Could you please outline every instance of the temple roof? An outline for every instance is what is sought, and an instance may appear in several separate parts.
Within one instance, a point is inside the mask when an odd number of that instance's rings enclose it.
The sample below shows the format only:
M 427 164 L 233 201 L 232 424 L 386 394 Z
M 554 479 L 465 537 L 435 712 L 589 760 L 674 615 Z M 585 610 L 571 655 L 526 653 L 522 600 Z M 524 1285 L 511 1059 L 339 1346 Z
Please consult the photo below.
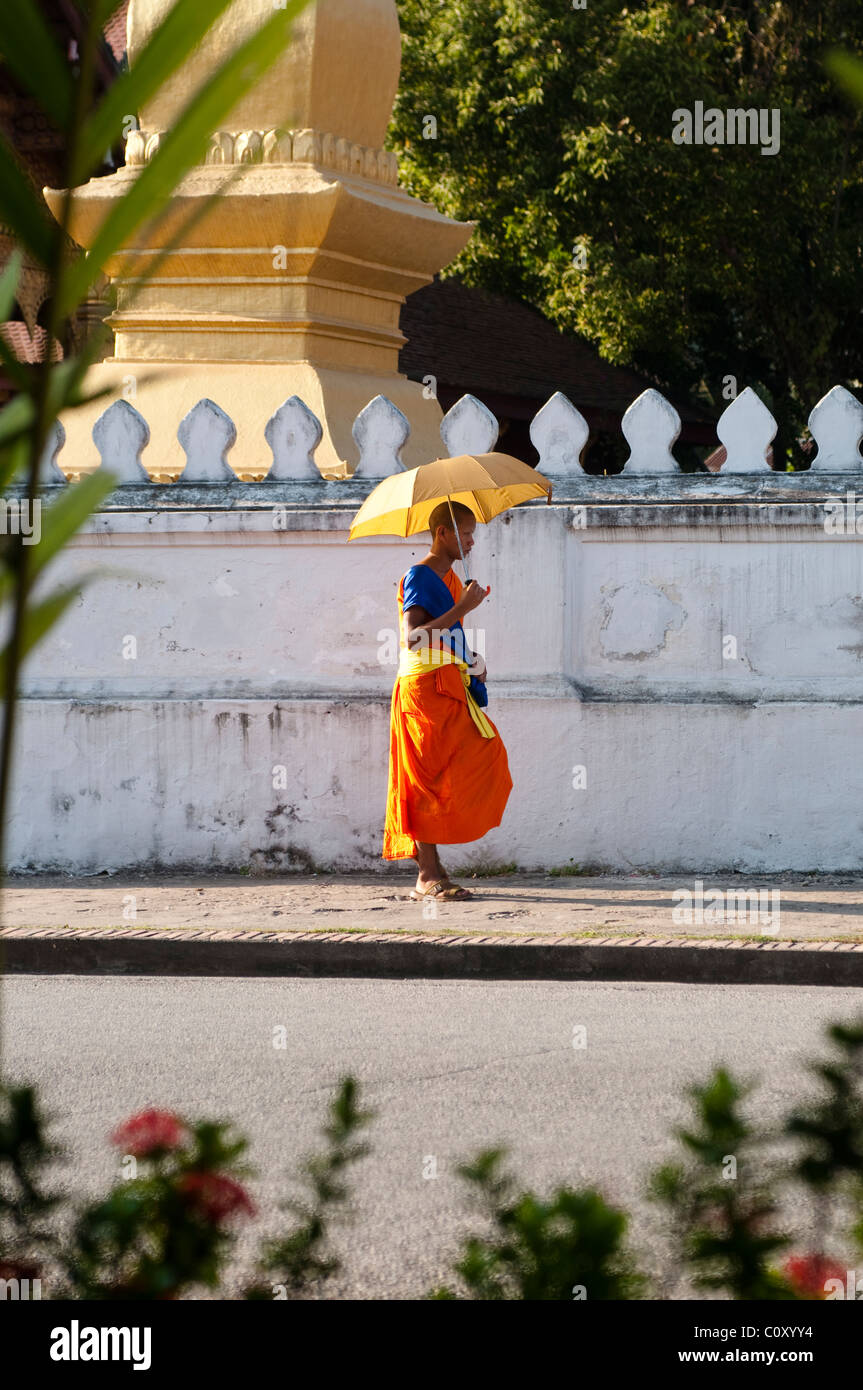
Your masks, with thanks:
M 557 390 L 564 394 L 579 408 L 620 416 L 645 388 L 663 389 L 658 383 L 635 371 L 605 362 L 587 339 L 561 331 L 538 310 L 522 302 L 462 283 L 456 278 L 436 279 L 433 283 L 411 294 L 402 310 L 400 326 L 408 341 L 400 352 L 399 369 L 411 379 L 420 380 L 432 373 L 439 383 L 458 388 L 460 392 L 503 394 L 542 404 Z M 712 417 L 703 408 L 670 396 L 684 422 L 709 422 Z
M 13 320 L 0 324 L 0 334 L 18 361 L 32 364 L 44 360 L 48 333 L 41 325 L 35 325 L 32 335 L 25 322 Z M 60 355 L 59 346 L 55 344 L 54 360 L 59 360 Z
M 123 0 L 104 27 L 103 33 L 118 63 L 122 60 L 126 50 L 126 22 L 129 0 Z

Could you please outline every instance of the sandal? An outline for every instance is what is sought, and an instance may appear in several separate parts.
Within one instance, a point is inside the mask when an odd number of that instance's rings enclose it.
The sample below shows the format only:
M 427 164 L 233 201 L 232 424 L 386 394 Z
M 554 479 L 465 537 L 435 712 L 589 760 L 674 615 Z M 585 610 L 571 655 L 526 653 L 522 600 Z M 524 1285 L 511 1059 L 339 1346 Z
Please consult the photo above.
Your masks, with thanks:
M 445 900 L 465 901 L 473 899 L 473 893 L 447 879 L 434 882 L 425 890 L 411 889 L 410 898 L 415 901 L 419 901 L 426 897 L 441 898 Z

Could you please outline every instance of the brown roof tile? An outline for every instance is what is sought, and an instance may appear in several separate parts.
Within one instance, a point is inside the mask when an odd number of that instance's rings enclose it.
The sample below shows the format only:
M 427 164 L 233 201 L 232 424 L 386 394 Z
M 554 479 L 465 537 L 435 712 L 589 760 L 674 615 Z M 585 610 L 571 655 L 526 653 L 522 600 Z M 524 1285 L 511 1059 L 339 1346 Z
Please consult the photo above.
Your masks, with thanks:
M 561 391 L 579 408 L 589 407 L 621 415 L 642 391 L 657 384 L 642 374 L 604 362 L 592 344 L 577 335 L 562 332 L 532 306 L 481 289 L 469 287 L 454 277 L 438 279 L 409 296 L 401 312 L 401 328 L 408 340 L 400 352 L 399 370 L 416 381 L 430 374 L 463 392 L 490 392 L 526 397 L 541 404 L 556 391 Z M 683 420 L 708 421 L 708 413 L 685 401 L 673 400 Z
M 47 337 L 46 330 L 37 324 L 32 336 L 26 324 L 20 321 L 11 321 L 0 324 L 0 333 L 19 361 L 27 363 L 36 363 L 44 360 L 45 348 Z M 55 344 L 53 360 L 59 360 L 61 356 L 59 345 Z
M 126 23 L 129 0 L 124 0 L 104 26 L 103 33 L 118 63 L 122 60 L 126 50 Z

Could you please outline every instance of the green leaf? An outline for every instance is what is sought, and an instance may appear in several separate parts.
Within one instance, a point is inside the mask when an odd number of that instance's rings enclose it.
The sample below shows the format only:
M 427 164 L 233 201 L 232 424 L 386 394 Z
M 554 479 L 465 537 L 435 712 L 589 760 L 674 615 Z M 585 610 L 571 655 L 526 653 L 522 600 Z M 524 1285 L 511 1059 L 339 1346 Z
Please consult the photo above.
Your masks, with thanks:
M 120 6 L 121 0 L 77 0 L 77 7 L 88 15 L 95 26 L 97 33 L 101 34 L 107 22 Z
M 37 545 L 32 547 L 28 572 L 30 579 L 35 578 L 97 509 L 102 501 L 113 491 L 117 483 L 116 475 L 99 470 L 82 477 L 78 483 L 66 489 L 48 506 L 41 508 L 41 536 Z
M 9 376 L 20 391 L 26 391 L 30 385 L 30 377 L 27 365 L 23 363 L 17 358 L 0 332 L 0 358 Z
M 7 321 L 15 300 L 22 261 L 21 252 L 16 248 L 12 253 L 0 277 L 0 322 Z
M 50 367 L 47 394 L 47 401 L 50 419 L 54 420 L 66 409 L 83 405 L 89 402 L 114 393 L 115 386 L 108 386 L 84 395 L 81 390 L 82 379 L 86 370 L 77 357 L 70 357 Z
M 269 68 L 289 41 L 291 21 L 305 6 L 308 0 L 289 0 L 286 10 L 277 12 L 232 55 L 191 100 L 173 128 L 165 134 L 160 150 L 140 171 L 126 194 L 116 202 L 100 229 L 86 259 L 70 269 L 60 297 L 60 313 L 64 318 L 73 312 L 105 265 L 129 240 L 142 223 L 149 222 L 166 207 L 177 184 L 205 153 L 211 134 L 239 100 Z
M 26 464 L 29 453 L 26 436 L 22 435 L 13 443 L 0 450 L 0 489 L 5 490 L 8 484 L 13 481 Z
M 26 395 L 20 395 L 13 398 L 0 412 L 0 450 L 16 441 L 31 428 L 35 419 L 35 407 L 32 398 Z
M 108 387 L 86 394 L 81 390 L 84 380 L 90 368 L 104 352 L 108 342 L 108 335 L 104 325 L 99 325 L 75 355 L 50 366 L 49 400 L 53 407 L 54 418 L 64 410 L 73 409 L 112 392 L 114 388 Z
M 13 154 L 6 140 L 0 134 L 0 221 L 7 224 L 21 243 L 28 248 L 43 266 L 51 264 L 55 240 L 59 232 L 50 221 L 47 210 Z
M 73 81 L 69 66 L 57 44 L 38 6 L 31 0 L 3 0 L 0 10 L 0 54 L 21 85 L 33 95 L 58 129 L 62 131 L 68 126 L 73 111 Z
M 28 390 L 30 385 L 31 377 L 28 365 L 20 361 L 15 355 L 11 347 L 0 332 L 0 359 L 5 367 L 7 372 L 19 390 Z M 0 315 L 0 325 L 7 322 L 6 314 Z
M 49 387 L 49 401 L 52 407 L 52 418 L 56 419 L 64 410 L 81 407 L 89 403 L 115 394 L 116 386 L 108 385 L 87 393 L 79 393 L 78 386 L 83 373 L 77 359 L 71 358 L 55 367 L 52 371 Z M 4 450 L 32 431 L 35 419 L 35 408 L 33 399 L 29 394 L 23 393 L 15 397 L 0 410 L 0 450 Z M 143 375 L 139 375 L 139 382 L 148 379 Z
M 49 506 L 45 506 L 37 499 L 40 510 L 39 541 L 29 549 L 27 573 L 28 585 L 32 583 L 67 542 L 96 510 L 104 499 L 116 487 L 116 477 L 108 472 L 94 471 L 66 490 Z M 16 580 L 16 571 L 10 562 L 9 537 L 0 556 L 3 565 L 0 569 L 0 603 L 9 596 Z M 13 455 L 12 464 L 16 471 L 27 458 L 14 457 L 15 451 L 8 451 Z M 114 571 L 119 576 L 128 572 Z
M 24 619 L 21 636 L 20 655 L 22 660 L 50 630 L 74 600 L 80 596 L 82 583 L 93 578 L 94 574 L 85 576 L 75 587 L 61 590 L 36 605 L 29 607 Z M 8 645 L 0 654 L 0 688 L 5 688 L 9 650 Z
M 825 59 L 825 65 L 829 71 L 839 83 L 858 103 L 863 104 L 863 61 L 847 52 L 837 49 L 833 49 L 828 52 Z

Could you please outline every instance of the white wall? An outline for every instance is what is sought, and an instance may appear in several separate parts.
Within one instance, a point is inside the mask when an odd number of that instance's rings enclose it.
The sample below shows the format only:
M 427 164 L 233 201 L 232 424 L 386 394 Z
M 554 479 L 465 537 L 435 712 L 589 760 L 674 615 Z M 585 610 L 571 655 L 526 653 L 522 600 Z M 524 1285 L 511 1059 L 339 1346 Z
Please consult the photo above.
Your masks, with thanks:
M 859 537 L 828 535 L 813 476 L 769 476 L 781 499 L 767 506 L 762 478 L 748 488 L 704 476 L 668 479 L 661 501 L 628 479 L 571 478 L 552 505 L 530 504 L 478 529 L 472 571 L 492 592 L 472 622 L 485 630 L 491 713 L 506 743 L 515 784 L 501 828 L 447 856 L 448 866 L 475 859 L 620 870 L 857 869 L 863 853 L 862 701 L 863 629 Z M 10 868 L 86 872 L 127 867 L 373 867 L 405 877 L 411 864 L 387 865 L 380 858 L 386 791 L 389 701 L 395 666 L 381 662 L 382 632 L 395 631 L 397 579 L 427 549 L 427 539 L 346 542 L 348 523 L 366 488 L 320 484 L 322 501 L 290 503 L 285 530 L 274 529 L 265 484 L 229 484 L 192 490 L 121 488 L 49 570 L 50 586 L 94 570 L 101 574 L 25 665 L 9 848 Z M 574 766 L 586 767 L 586 788 L 572 787 Z M 287 768 L 285 788 L 272 786 L 277 765 Z M 136 658 L 123 659 L 124 640 L 137 640 Z

